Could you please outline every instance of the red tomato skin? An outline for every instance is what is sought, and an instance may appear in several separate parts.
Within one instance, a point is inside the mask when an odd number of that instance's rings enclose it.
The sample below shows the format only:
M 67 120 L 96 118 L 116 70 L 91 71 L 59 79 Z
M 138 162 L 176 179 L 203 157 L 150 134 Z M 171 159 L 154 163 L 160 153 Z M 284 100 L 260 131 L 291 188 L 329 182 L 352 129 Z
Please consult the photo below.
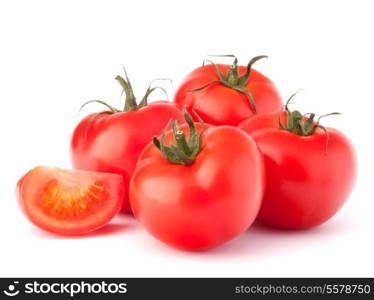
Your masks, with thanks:
M 279 112 L 255 117 L 242 123 L 240 127 L 254 138 L 264 157 L 267 180 L 267 184 L 261 209 L 257 218 L 260 222 L 273 227 L 284 229 L 304 229 L 319 225 L 330 219 L 343 205 L 352 191 L 355 182 L 357 171 L 356 155 L 353 146 L 346 136 L 334 128 L 327 128 L 329 138 L 327 146 L 327 152 L 325 152 L 326 134 L 319 128 L 312 136 L 299 136 L 278 128 Z M 286 120 L 285 112 L 281 112 L 281 119 Z
M 92 115 L 85 117 L 77 126 L 73 133 L 71 143 L 71 159 L 73 167 L 78 169 L 119 174 L 123 175 L 125 183 L 125 189 L 128 190 L 129 182 L 135 167 L 138 156 L 148 142 L 155 136 L 161 134 L 170 119 L 178 120 L 183 123 L 183 115 L 181 111 L 175 104 L 165 101 L 157 101 L 135 111 L 117 113 L 112 115 L 104 114 L 98 116 L 89 124 Z M 128 198 L 127 192 L 123 204 L 123 212 L 131 213 L 131 209 Z
M 125 192 L 122 176 L 111 174 L 69 170 L 65 170 L 51 167 L 39 166 L 32 169 L 20 178 L 16 186 L 16 194 L 19 205 L 22 211 L 29 221 L 38 227 L 49 232 L 61 235 L 83 235 L 98 229 L 104 226 L 112 220 L 115 215 L 117 215 L 121 208 Z M 102 185 L 109 193 L 110 197 L 108 205 L 99 211 L 92 213 L 92 215 L 83 219 L 70 219 L 65 221 L 57 220 L 43 213 L 40 201 L 45 186 L 52 180 L 56 178 L 54 174 L 61 171 L 71 174 L 73 178 L 78 176 L 82 182 L 89 180 L 94 180 Z
M 173 164 L 165 160 L 159 150 L 151 143 L 146 146 L 141 155 L 130 184 L 130 201 L 135 216 L 153 236 L 162 241 L 177 248 L 188 250 L 207 250 L 234 238 L 249 227 L 255 219 L 261 204 L 265 183 L 263 161 L 255 142 L 242 131 L 230 126 L 212 127 L 208 125 L 203 134 L 203 146 L 194 163 L 189 166 Z M 171 139 L 171 131 L 166 138 L 167 144 Z M 184 124 L 180 129 L 187 133 L 187 128 Z M 197 128 L 202 128 L 197 124 Z
M 203 86 L 211 81 L 219 79 L 212 64 L 197 68 L 186 77 L 177 91 L 174 100 L 177 105 L 182 108 L 185 104 L 189 113 L 193 116 L 192 110 L 196 111 L 205 122 L 215 125 L 229 125 L 236 126 L 243 121 L 255 114 L 248 98 L 242 93 L 227 87 L 219 83 L 214 84 L 200 91 L 190 92 L 192 90 Z M 258 114 L 280 111 L 282 106 L 282 99 L 272 81 L 262 74 L 252 68 L 250 78 L 245 88 L 251 92 L 254 99 Z M 218 67 L 225 75 L 231 66 L 222 64 L 217 64 Z M 247 68 L 243 66 L 239 66 L 238 69 L 240 75 L 244 74 Z

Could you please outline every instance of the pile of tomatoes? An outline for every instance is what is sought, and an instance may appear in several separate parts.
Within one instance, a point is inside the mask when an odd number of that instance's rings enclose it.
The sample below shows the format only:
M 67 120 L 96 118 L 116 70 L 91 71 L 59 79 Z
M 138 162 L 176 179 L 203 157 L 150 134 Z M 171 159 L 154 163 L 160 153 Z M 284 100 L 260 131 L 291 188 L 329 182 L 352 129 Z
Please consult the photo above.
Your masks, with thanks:
M 150 86 L 141 101 L 136 100 L 128 77 L 116 77 L 126 97 L 124 108 L 120 110 L 100 100 L 88 101 L 101 103 L 105 110 L 86 116 L 76 127 L 71 138 L 71 159 L 74 170 L 40 166 L 31 170 L 18 181 L 17 188 L 18 199 L 24 213 L 32 223 L 48 231 L 64 235 L 82 235 L 104 226 L 121 211 L 139 220 L 154 237 L 174 247 L 191 250 L 205 250 L 227 242 L 248 229 L 255 220 L 272 227 L 284 229 L 304 229 L 324 223 L 340 209 L 350 194 L 356 178 L 356 160 L 354 148 L 345 135 L 336 129 L 324 127 L 313 113 L 306 114 L 290 110 L 290 100 L 284 104 L 273 82 L 251 66 L 264 55 L 252 59 L 247 66 L 239 66 L 236 57 L 231 65 L 217 64 L 210 61 L 190 73 L 181 84 L 172 102 L 156 101 L 148 104 L 148 97 L 157 87 Z

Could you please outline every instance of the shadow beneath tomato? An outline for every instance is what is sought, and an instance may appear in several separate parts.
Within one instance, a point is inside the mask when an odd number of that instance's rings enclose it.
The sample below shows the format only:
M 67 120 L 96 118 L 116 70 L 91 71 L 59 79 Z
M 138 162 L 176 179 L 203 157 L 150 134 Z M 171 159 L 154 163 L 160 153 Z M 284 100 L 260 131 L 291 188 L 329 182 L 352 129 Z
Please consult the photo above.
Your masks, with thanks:
M 130 218 L 126 216 L 119 215 L 110 223 L 96 230 L 86 234 L 80 235 L 65 236 L 52 233 L 42 230 L 36 227 L 32 227 L 33 234 L 42 237 L 46 238 L 67 239 L 79 239 L 94 238 L 99 237 L 112 236 L 118 234 L 125 234 L 126 231 L 130 230 L 136 226 L 133 220 L 129 220 Z
M 333 240 L 344 236 L 345 233 L 353 228 L 354 224 L 343 217 L 336 218 L 326 223 L 316 227 L 304 230 L 283 230 L 271 228 L 263 225 L 257 222 L 251 226 L 248 230 L 234 240 L 214 249 L 201 253 L 204 255 L 216 257 L 217 256 L 237 256 L 242 258 L 243 256 L 252 258 L 254 257 L 258 258 L 272 256 L 275 254 L 285 253 L 286 254 L 299 251 L 304 249 L 307 250 L 311 247 L 315 247 L 321 245 L 324 247 L 328 246 L 329 242 Z
M 243 262 L 243 259 L 256 260 L 267 259 L 271 257 L 285 255 L 305 251 L 311 251 L 317 247 L 329 247 L 330 242 L 332 245 L 336 239 L 345 238 L 346 233 L 352 230 L 356 223 L 351 219 L 347 219 L 346 216 L 340 215 L 326 223 L 316 227 L 304 230 L 281 230 L 265 226 L 257 222 L 238 237 L 216 248 L 203 251 L 190 251 L 173 248 L 159 241 L 150 235 L 146 238 L 139 241 L 141 248 L 151 248 L 154 256 L 157 252 L 161 256 L 176 256 L 182 258 L 186 257 L 202 259 L 215 262 L 219 259 L 223 259 L 228 263 Z
M 91 238 L 105 236 L 109 235 L 113 235 L 127 231 L 129 229 L 131 229 L 131 225 L 127 223 L 123 224 L 117 223 L 113 223 L 115 224 L 110 223 L 99 229 L 84 235 L 78 237 L 81 238 Z

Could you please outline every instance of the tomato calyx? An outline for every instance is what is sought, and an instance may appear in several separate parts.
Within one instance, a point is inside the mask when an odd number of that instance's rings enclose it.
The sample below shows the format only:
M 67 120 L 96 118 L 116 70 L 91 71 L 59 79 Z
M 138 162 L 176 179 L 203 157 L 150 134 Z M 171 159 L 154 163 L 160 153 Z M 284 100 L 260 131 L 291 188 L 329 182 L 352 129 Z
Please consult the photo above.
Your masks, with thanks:
M 264 55 L 258 56 L 252 58 L 247 65 L 246 72 L 241 76 L 239 76 L 238 67 L 238 60 L 235 55 L 211 55 L 209 56 L 224 57 L 230 57 L 234 58 L 234 61 L 225 75 L 222 72 L 212 60 L 206 60 L 202 63 L 204 68 L 206 61 L 212 64 L 216 71 L 217 75 L 219 78 L 218 80 L 214 80 L 208 83 L 201 87 L 194 89 L 190 90 L 190 92 L 194 92 L 202 90 L 213 84 L 218 83 L 222 84 L 225 86 L 240 92 L 244 94 L 248 99 L 254 112 L 256 113 L 257 109 L 252 95 L 246 86 L 250 78 L 251 70 L 253 64 L 259 60 L 263 58 L 268 58 Z
M 302 136 L 309 136 L 315 133 L 316 129 L 321 128 L 326 134 L 327 132 L 325 127 L 320 124 L 320 119 L 327 116 L 334 115 L 340 115 L 340 112 L 334 112 L 319 116 L 316 122 L 315 120 L 316 114 L 312 113 L 302 114 L 297 110 L 293 111 L 289 110 L 289 105 L 294 96 L 298 93 L 292 94 L 289 98 L 284 106 L 284 110 L 287 114 L 287 123 L 283 124 L 279 117 L 279 125 L 280 129 Z
M 288 106 L 293 98 L 297 93 L 292 94 L 289 98 L 284 106 L 284 110 L 287 115 L 287 120 L 286 125 L 282 123 L 280 116 L 278 121 L 279 123 L 279 128 L 281 129 L 300 136 L 309 136 L 313 135 L 318 128 L 322 129 L 326 135 L 325 150 L 325 154 L 327 154 L 327 147 L 329 139 L 329 135 L 327 130 L 324 126 L 320 124 L 320 119 L 328 116 L 335 115 L 342 115 L 338 112 L 334 112 L 326 114 L 319 116 L 317 120 L 315 120 L 316 114 L 314 113 L 310 113 L 302 114 L 297 110 L 293 111 L 289 110 Z
M 166 160 L 170 162 L 175 164 L 179 164 L 187 166 L 193 164 L 197 156 L 201 149 L 202 145 L 202 139 L 201 135 L 204 129 L 204 123 L 198 114 L 194 111 L 193 112 L 198 119 L 202 127 L 200 134 L 197 133 L 196 127 L 191 117 L 188 113 L 185 106 L 183 109 L 183 114 L 186 121 L 189 127 L 189 139 L 187 142 L 184 132 L 178 129 L 178 121 L 176 120 L 172 121 L 172 120 L 169 121 L 162 134 L 160 140 L 156 137 L 153 138 L 153 143 L 160 151 Z M 172 125 L 173 136 L 175 140 L 175 145 L 165 146 L 165 137 L 169 127 L 171 122 Z
M 117 113 L 124 112 L 134 111 L 139 109 L 148 105 L 148 98 L 152 92 L 158 89 L 162 90 L 166 95 L 168 99 L 168 94 L 164 88 L 160 86 L 152 86 L 153 82 L 160 80 L 167 80 L 171 81 L 170 79 L 164 78 L 159 78 L 151 81 L 146 92 L 144 96 L 139 104 L 137 104 L 136 98 L 134 94 L 132 86 L 127 74 L 126 70 L 124 68 L 125 78 L 119 75 L 114 78 L 118 81 L 122 88 L 122 93 L 125 93 L 125 104 L 123 109 L 118 109 L 101 100 L 91 100 L 86 102 L 80 107 L 79 111 L 83 109 L 87 104 L 92 103 L 98 103 L 106 106 L 107 110 L 99 112 L 93 115 L 91 121 L 101 114 L 113 114 Z

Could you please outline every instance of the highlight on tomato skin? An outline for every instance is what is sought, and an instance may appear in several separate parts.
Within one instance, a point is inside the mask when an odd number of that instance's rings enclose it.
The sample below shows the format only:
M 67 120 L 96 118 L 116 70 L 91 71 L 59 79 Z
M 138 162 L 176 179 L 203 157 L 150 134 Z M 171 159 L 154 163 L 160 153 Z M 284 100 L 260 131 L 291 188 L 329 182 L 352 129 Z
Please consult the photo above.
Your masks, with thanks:
M 39 166 L 32 169 L 28 172 L 18 181 L 16 191 L 18 201 L 23 212 L 28 219 L 35 225 L 47 231 L 58 234 L 65 235 L 81 235 L 96 230 L 107 224 L 121 209 L 125 193 L 124 182 L 122 175 L 76 170 L 69 170 L 51 167 Z

